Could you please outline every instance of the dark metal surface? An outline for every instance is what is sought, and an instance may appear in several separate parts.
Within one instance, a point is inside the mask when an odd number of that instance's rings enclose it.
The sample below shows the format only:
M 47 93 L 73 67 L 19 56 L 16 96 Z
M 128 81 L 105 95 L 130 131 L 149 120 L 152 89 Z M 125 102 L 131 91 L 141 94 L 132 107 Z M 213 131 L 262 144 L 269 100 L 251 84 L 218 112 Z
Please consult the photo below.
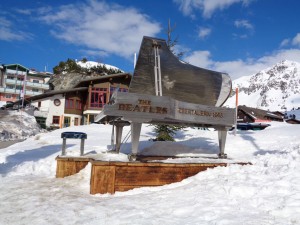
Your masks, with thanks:
M 155 95 L 154 54 L 153 47 L 154 43 L 159 45 L 159 49 L 162 84 L 162 96 L 169 96 L 177 100 L 187 102 L 211 106 L 221 106 L 226 101 L 229 96 L 232 86 L 230 77 L 226 74 L 201 68 L 179 61 L 177 57 L 169 50 L 165 40 L 148 37 L 144 37 L 141 46 L 133 78 L 132 78 L 129 90 L 130 93 L 141 93 L 151 95 Z

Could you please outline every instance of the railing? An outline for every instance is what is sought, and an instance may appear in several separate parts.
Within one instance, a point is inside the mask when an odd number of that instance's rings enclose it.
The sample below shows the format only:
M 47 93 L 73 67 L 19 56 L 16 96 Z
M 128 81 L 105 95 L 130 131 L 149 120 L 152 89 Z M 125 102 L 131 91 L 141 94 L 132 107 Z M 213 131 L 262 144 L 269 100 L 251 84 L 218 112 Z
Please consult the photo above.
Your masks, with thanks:
M 15 94 L 20 92 L 20 90 L 14 89 L 4 88 L 0 88 L 0 92 L 2 92 L 10 94 Z
M 49 85 L 47 84 L 39 83 L 35 83 L 26 81 L 26 86 L 31 87 L 33 87 L 41 89 L 48 90 L 49 89 Z
M 26 82 L 25 86 L 28 87 L 34 87 L 40 89 L 48 90 L 49 88 L 49 84 L 37 83 L 26 81 L 24 82 Z M 16 85 L 21 86 L 23 85 L 23 81 L 21 81 L 17 80 L 17 81 L 14 79 L 6 79 L 5 83 L 8 84 Z
M 20 94 L 21 92 L 22 91 L 18 89 L 4 88 L 0 88 L 0 92 L 4 93 L 13 94 Z M 29 90 L 25 90 L 25 95 L 30 95 L 30 96 L 43 94 L 44 93 L 40 91 L 36 92 L 30 91 Z

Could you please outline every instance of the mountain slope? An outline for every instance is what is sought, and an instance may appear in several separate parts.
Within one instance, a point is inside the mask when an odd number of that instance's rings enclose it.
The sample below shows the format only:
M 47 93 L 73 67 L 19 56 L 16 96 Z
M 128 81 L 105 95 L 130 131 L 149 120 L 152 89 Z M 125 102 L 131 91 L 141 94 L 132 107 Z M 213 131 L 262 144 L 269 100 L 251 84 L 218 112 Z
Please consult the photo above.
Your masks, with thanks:
M 252 107 L 274 111 L 279 110 L 281 111 L 286 109 L 288 110 L 300 107 L 300 63 L 291 61 L 284 60 L 271 67 L 261 71 L 253 75 L 249 76 L 245 76 L 240 78 L 233 81 L 233 88 L 239 87 L 239 105 L 244 105 Z M 235 99 L 235 95 L 228 100 L 225 104 L 231 107 L 234 106 Z
M 92 78 L 109 74 L 113 74 L 123 72 L 123 71 L 118 68 L 117 67 L 106 64 L 96 62 L 92 61 L 77 61 L 71 60 L 73 64 L 77 65 L 76 70 L 67 72 L 64 71 L 58 74 L 53 75 L 49 82 L 54 90 L 68 89 L 73 87 L 79 82 L 84 79 Z

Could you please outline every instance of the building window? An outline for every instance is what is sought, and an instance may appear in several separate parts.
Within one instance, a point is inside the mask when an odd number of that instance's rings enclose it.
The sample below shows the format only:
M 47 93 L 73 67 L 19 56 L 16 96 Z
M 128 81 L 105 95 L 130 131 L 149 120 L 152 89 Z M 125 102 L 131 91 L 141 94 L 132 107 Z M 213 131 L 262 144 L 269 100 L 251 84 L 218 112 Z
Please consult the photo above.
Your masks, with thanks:
M 33 83 L 39 83 L 39 80 L 32 80 Z
M 110 90 L 110 100 L 114 92 L 118 89 L 118 92 L 128 92 L 128 89 L 127 88 L 123 88 L 111 87 Z
M 39 100 L 38 105 L 39 109 L 41 106 L 41 102 Z
M 107 102 L 107 96 L 108 92 L 107 88 L 93 88 L 91 92 L 91 99 L 90 106 L 96 108 L 102 108 Z
M 68 109 L 73 109 L 74 107 L 74 100 L 72 99 L 66 99 L 65 102 L 65 108 Z
M 39 89 L 33 88 L 32 87 L 32 92 L 39 92 Z
M 65 102 L 65 108 L 68 109 L 76 109 L 81 110 L 82 108 L 82 102 L 80 100 L 74 99 L 66 99 Z
M 75 108 L 81 110 L 82 109 L 82 105 L 80 100 L 76 100 L 75 103 Z
M 6 93 L 5 98 L 9 99 L 13 97 L 12 96 L 11 94 L 7 94 Z
M 11 85 L 7 85 L 6 88 L 9 89 L 14 89 L 14 86 Z
M 60 116 L 53 116 L 52 123 L 55 124 L 59 125 L 60 121 Z
M 9 75 L 8 77 L 7 75 L 7 79 L 12 79 L 13 81 L 14 77 L 14 76 Z
M 23 81 L 24 80 L 24 76 L 18 76 L 17 79 L 19 81 Z

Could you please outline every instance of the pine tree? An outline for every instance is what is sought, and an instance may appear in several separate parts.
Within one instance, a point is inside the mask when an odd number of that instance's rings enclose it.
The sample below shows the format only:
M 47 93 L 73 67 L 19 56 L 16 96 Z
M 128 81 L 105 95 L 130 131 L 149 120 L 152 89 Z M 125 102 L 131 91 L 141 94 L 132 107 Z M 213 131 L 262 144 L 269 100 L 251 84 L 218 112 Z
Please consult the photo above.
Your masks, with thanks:
M 89 68 L 90 69 L 84 68 L 82 67 L 77 64 L 75 60 L 71 59 L 66 59 L 68 60 L 64 62 L 64 61 L 59 62 L 59 64 L 53 68 L 54 75 L 55 74 L 74 73 L 78 73 L 86 75 L 94 74 L 103 75 L 108 74 L 112 74 L 121 73 L 122 71 L 118 69 L 107 68 L 105 65 L 100 65 Z M 87 62 L 87 60 L 88 59 L 84 58 L 80 61 L 85 62 Z

